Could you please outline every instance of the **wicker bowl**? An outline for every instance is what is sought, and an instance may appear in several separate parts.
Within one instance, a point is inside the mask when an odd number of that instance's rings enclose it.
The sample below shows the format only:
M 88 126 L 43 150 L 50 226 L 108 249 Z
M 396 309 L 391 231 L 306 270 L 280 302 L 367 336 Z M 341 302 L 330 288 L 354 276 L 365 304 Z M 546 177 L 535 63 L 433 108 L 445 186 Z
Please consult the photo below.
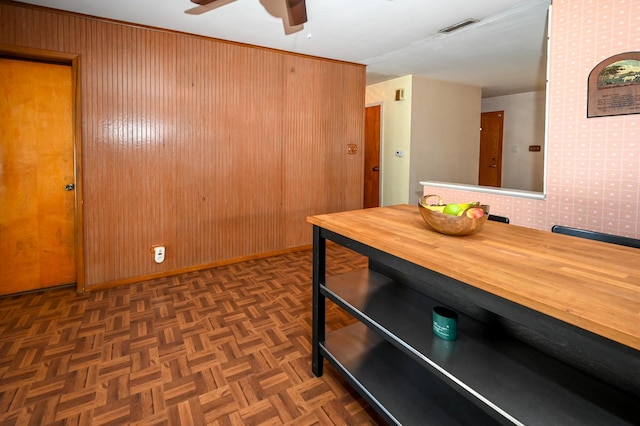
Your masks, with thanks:
M 486 213 L 482 216 L 478 218 L 470 218 L 464 213 L 460 216 L 456 216 L 443 213 L 440 211 L 445 205 L 439 196 L 428 195 L 420 198 L 418 205 L 423 219 L 428 226 L 433 230 L 446 235 L 459 236 L 470 235 L 479 232 L 488 219 L 488 215 Z M 438 197 L 439 203 L 434 205 L 427 204 L 427 199 L 431 197 Z M 436 209 L 431 209 L 424 207 L 427 205 L 436 206 Z M 478 203 L 467 208 L 480 207 Z

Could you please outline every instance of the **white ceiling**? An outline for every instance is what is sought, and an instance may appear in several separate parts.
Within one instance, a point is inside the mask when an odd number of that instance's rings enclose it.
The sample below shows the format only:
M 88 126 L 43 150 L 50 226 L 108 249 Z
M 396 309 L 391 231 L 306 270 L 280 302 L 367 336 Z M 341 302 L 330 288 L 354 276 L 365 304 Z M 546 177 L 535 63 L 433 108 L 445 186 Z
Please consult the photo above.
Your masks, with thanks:
M 368 84 L 410 74 L 418 75 L 482 87 L 484 97 L 538 90 L 544 88 L 546 65 L 546 14 L 550 0 L 306 0 L 308 23 L 295 27 L 289 27 L 284 0 L 219 0 L 207 6 L 198 6 L 187 0 L 22 0 L 28 3 L 101 17 L 315 56 L 366 64 Z M 481 21 L 448 35 L 440 34 L 439 30 L 472 17 Z

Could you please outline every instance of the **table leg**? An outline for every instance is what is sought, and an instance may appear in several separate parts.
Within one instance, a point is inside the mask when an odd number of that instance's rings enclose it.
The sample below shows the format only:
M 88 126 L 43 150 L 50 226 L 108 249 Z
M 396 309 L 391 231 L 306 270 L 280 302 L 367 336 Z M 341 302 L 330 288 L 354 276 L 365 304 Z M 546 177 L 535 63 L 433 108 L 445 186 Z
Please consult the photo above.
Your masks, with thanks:
M 319 378 L 323 373 L 323 358 L 320 353 L 320 343 L 325 342 L 325 298 L 320 292 L 320 286 L 325 284 L 326 260 L 326 240 L 320 234 L 320 228 L 314 225 L 313 230 L 313 263 L 312 286 L 312 372 Z

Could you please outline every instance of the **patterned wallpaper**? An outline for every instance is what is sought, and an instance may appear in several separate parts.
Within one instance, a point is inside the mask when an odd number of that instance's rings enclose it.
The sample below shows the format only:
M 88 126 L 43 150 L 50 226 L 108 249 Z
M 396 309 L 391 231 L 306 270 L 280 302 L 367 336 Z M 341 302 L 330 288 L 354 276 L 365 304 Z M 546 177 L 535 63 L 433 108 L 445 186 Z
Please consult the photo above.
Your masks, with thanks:
M 508 216 L 512 224 L 547 230 L 557 224 L 640 238 L 640 216 L 638 212 L 640 192 L 640 115 L 633 115 L 586 118 L 588 74 L 597 64 L 615 54 L 640 50 L 640 0 L 553 0 L 549 65 L 549 94 L 547 160 L 547 200 L 537 200 L 425 187 L 425 194 L 438 193 L 447 201 L 478 199 L 491 206 L 491 213 Z

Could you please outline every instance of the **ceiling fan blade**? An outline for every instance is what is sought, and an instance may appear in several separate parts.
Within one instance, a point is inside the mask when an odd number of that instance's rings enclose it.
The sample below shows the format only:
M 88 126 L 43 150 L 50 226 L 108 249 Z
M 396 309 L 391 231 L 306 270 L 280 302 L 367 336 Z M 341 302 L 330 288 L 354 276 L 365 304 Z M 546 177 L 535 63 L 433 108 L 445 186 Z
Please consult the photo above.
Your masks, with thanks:
M 307 22 L 306 1 L 304 0 L 286 0 L 287 7 L 289 18 L 289 25 L 294 26 L 301 25 Z
M 202 6 L 212 3 L 218 0 L 191 0 L 191 2 Z

